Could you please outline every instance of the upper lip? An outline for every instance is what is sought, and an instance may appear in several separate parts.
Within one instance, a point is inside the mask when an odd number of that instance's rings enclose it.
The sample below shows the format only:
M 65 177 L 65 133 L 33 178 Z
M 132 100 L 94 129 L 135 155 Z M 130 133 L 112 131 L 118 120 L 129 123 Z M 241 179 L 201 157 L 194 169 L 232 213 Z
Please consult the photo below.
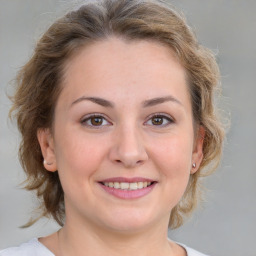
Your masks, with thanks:
M 148 178 L 140 177 L 126 178 L 128 177 L 112 177 L 114 178 L 110 178 L 98 181 L 103 183 L 106 182 L 125 182 L 129 183 L 140 182 L 152 182 L 156 181 Z

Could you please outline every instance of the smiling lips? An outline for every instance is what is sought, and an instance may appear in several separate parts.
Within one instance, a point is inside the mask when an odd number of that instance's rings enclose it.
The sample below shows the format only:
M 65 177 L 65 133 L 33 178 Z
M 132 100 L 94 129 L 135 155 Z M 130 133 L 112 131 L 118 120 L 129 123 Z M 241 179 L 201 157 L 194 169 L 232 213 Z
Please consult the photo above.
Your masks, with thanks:
M 104 190 L 108 193 L 118 198 L 123 199 L 133 199 L 142 197 L 146 195 L 155 187 L 156 183 L 157 182 L 148 179 L 142 178 L 134 178 L 130 179 L 119 177 L 120 178 L 115 178 L 104 180 L 100 182 L 99 183 Z
M 151 182 L 135 182 L 131 183 L 125 182 L 104 182 L 103 184 L 108 187 L 115 188 L 115 189 L 130 190 L 135 190 L 145 188 L 151 185 Z

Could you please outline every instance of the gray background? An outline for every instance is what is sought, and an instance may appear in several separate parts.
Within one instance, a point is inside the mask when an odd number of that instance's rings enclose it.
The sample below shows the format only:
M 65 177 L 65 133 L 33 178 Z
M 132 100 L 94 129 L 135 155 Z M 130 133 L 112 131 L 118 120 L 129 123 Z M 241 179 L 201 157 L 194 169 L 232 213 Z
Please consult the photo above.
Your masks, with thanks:
M 222 164 L 218 171 L 212 176 L 206 179 L 207 199 L 203 205 L 183 227 L 170 233 L 171 238 L 214 256 L 256 256 L 256 251 L 254 247 L 256 242 L 256 220 L 256 188 L 255 184 L 256 176 L 256 133 L 256 102 L 255 98 L 256 90 L 256 14 L 256 0 L 176 0 L 171 2 L 187 16 L 189 22 L 196 32 L 200 42 L 218 53 L 218 60 L 221 69 L 224 99 L 221 104 L 231 116 L 231 128 L 227 137 Z M 18 185 L 24 178 L 17 156 L 19 138 L 15 126 L 7 120 L 8 111 L 10 103 L 6 96 L 6 90 L 11 94 L 11 89 L 7 88 L 20 66 L 24 64 L 31 54 L 36 39 L 49 24 L 69 5 L 71 1 L 51 0 L 0 0 L 0 118 L 0 214 L 0 248 L 16 245 L 33 237 L 45 235 L 56 230 L 57 226 L 52 221 L 42 220 L 30 228 L 26 229 L 17 228 L 27 221 L 31 210 L 36 203 L 36 198 L 29 193 L 20 189 Z

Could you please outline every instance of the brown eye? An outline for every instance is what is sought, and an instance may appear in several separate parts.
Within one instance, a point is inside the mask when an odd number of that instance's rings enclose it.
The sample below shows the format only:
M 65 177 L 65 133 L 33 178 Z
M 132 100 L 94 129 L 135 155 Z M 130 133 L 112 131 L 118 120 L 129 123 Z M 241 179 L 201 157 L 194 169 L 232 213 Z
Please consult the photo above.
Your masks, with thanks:
M 155 125 L 162 125 L 163 123 L 163 117 L 153 117 L 152 120 L 152 124 Z
M 98 128 L 111 125 L 111 123 L 107 121 L 108 120 L 104 117 L 99 115 L 92 115 L 88 116 L 81 120 L 81 124 L 84 126 L 90 127 L 93 128 Z
M 99 117 L 92 117 L 91 120 L 91 124 L 94 126 L 98 126 L 102 125 L 103 121 L 103 118 Z
M 170 116 L 168 116 L 160 114 L 157 115 L 154 115 L 149 119 L 148 120 L 146 123 L 147 125 L 154 126 L 164 127 L 169 125 L 175 122 L 173 120 Z

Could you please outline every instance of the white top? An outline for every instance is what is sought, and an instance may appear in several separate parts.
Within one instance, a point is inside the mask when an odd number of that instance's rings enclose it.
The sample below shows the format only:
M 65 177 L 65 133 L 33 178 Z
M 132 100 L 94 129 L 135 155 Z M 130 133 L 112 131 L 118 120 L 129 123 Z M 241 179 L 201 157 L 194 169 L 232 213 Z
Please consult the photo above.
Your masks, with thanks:
M 5 249 L 0 251 L 0 256 L 54 256 L 54 254 L 47 248 L 41 243 L 39 242 L 37 238 L 35 238 L 26 243 L 24 243 L 17 247 L 13 247 Z M 187 256 L 208 256 L 197 251 L 182 244 L 179 244 L 183 247 L 184 247 L 187 252 Z

